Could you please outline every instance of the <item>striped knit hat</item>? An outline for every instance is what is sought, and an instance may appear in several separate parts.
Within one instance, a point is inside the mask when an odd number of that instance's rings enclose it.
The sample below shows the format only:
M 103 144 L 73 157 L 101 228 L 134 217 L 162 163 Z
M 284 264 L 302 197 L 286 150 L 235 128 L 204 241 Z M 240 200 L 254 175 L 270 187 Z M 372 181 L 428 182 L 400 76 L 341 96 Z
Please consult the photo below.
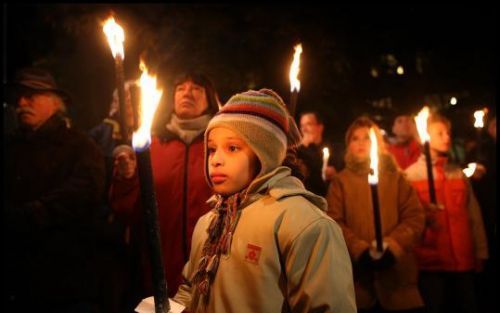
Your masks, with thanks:
M 205 149 L 207 147 L 208 135 L 213 128 L 220 127 L 225 127 L 230 129 L 240 135 L 250 147 L 257 156 L 260 162 L 261 168 L 260 172 L 257 177 L 261 176 L 273 170 L 277 167 L 281 165 L 285 157 L 287 148 L 287 134 L 289 131 L 289 114 L 283 101 L 277 93 L 269 89 L 262 89 L 258 91 L 252 90 L 232 96 L 229 100 L 210 121 L 205 132 Z M 207 176 L 208 157 L 205 150 L 205 173 Z

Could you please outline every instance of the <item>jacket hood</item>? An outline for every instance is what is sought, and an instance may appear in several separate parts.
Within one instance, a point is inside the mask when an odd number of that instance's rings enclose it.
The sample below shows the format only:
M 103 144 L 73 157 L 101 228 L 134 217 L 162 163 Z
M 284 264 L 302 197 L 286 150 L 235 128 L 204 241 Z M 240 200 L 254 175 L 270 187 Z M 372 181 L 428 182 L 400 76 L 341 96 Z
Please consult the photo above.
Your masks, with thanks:
M 246 201 L 242 203 L 243 207 L 248 205 L 262 197 L 264 195 L 268 195 L 278 200 L 292 196 L 301 196 L 305 198 L 323 211 L 327 211 L 327 202 L 324 198 L 306 190 L 302 182 L 297 178 L 291 175 L 291 169 L 283 165 L 268 173 L 255 179 L 249 186 L 245 192 L 248 196 Z M 216 204 L 217 199 L 217 195 L 213 195 L 207 202 L 212 206 Z

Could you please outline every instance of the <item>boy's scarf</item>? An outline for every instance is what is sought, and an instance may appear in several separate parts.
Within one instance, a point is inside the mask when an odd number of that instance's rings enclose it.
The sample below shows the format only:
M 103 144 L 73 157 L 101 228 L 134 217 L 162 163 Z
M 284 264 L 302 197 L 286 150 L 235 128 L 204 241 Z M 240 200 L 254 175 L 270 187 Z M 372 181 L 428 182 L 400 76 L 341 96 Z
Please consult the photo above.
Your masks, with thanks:
M 203 300 L 203 305 L 207 304 L 210 292 L 210 287 L 215 277 L 219 263 L 221 254 L 227 255 L 229 253 L 233 234 L 241 214 L 240 204 L 245 200 L 246 193 L 243 191 L 226 198 L 218 195 L 218 199 L 214 208 L 216 215 L 212 220 L 207 230 L 208 234 L 208 238 L 204 244 L 202 252 L 202 256 L 199 262 L 198 270 L 193 279 L 192 283 L 194 290 L 192 302 L 192 308 L 198 307 L 200 300 Z

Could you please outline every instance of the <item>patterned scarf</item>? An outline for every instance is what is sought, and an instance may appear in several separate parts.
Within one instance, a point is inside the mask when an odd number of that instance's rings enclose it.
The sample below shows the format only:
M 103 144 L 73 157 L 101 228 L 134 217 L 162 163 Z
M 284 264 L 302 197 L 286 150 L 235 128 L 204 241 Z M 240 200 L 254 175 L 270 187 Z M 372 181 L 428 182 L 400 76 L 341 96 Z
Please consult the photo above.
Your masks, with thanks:
M 198 270 L 193 279 L 192 283 L 194 287 L 194 292 L 192 302 L 192 308 L 197 308 L 201 299 L 203 304 L 207 305 L 210 292 L 210 287 L 215 277 L 219 263 L 221 254 L 225 255 L 229 254 L 233 234 L 241 214 L 240 204 L 245 200 L 246 196 L 245 190 L 241 192 L 226 198 L 218 195 L 218 199 L 214 209 L 216 211 L 216 215 L 212 220 L 207 230 L 208 234 L 208 238 L 204 244 L 202 252 L 202 256 L 199 262 Z

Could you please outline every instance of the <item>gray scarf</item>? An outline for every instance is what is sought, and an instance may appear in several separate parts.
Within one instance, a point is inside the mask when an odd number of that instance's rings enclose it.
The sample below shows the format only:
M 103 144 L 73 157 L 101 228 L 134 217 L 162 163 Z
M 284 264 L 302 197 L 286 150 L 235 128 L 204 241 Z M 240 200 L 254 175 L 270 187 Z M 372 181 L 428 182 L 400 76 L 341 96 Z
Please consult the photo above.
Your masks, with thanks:
M 181 119 L 173 113 L 169 123 L 165 126 L 168 130 L 178 135 L 183 142 L 188 145 L 199 135 L 204 132 L 207 126 L 211 116 L 207 114 L 201 116 L 193 119 Z

